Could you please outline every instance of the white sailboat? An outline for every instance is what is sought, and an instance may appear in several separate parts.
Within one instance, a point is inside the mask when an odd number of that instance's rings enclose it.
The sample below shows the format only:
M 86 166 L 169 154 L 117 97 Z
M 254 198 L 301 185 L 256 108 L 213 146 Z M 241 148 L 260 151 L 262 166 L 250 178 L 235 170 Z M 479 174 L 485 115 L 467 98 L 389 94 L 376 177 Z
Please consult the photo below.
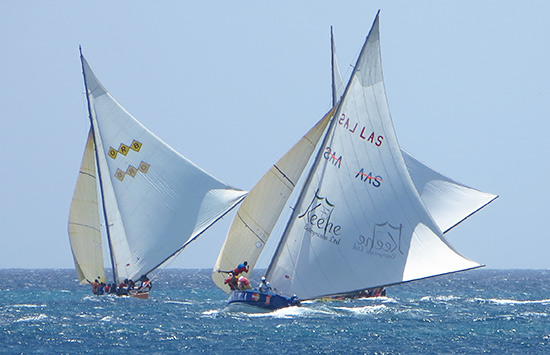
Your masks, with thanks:
M 213 224 L 227 213 L 243 199 L 246 192 L 227 185 L 206 172 L 181 155 L 153 134 L 123 108 L 100 83 L 81 54 L 81 60 L 91 126 L 70 210 L 68 228 L 71 247 L 80 284 L 95 281 L 106 282 L 103 257 L 102 234 L 105 234 L 113 272 L 113 285 L 118 285 L 126 280 L 151 279 L 156 269 L 175 256 Z M 147 293 L 143 292 L 138 295 L 145 299 Z M 104 221 L 104 228 L 99 224 Z
M 269 309 L 291 305 L 293 295 L 303 300 L 346 294 L 355 294 L 367 289 L 379 288 L 434 276 L 477 268 L 481 265 L 462 256 L 449 243 L 442 233 L 497 197 L 477 192 L 436 173 L 402 151 L 393 128 L 385 91 L 381 66 L 379 24 L 377 15 L 348 83 L 337 105 L 283 157 L 270 170 L 249 193 L 238 210 L 212 274 L 215 284 L 227 292 L 223 274 L 218 273 L 247 259 L 251 272 L 269 238 L 279 239 L 266 274 L 274 292 L 267 295 L 257 290 L 230 292 L 229 304 L 248 304 Z M 284 225 L 281 235 L 272 236 L 276 222 Z

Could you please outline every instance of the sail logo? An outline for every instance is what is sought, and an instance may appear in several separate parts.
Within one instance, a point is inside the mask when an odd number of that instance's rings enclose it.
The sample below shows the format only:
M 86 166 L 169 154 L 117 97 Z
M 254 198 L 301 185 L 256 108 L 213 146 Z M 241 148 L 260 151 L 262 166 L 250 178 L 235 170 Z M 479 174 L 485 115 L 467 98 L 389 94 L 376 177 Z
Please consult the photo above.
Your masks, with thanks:
M 368 182 L 368 184 L 376 188 L 380 187 L 380 186 L 383 181 L 382 177 L 378 175 L 374 176 L 373 172 L 365 173 L 365 168 L 361 168 L 358 172 L 355 172 L 355 179 L 359 179 L 363 182 Z
M 115 176 L 118 180 L 123 181 L 126 175 L 128 175 L 133 178 L 137 175 L 137 172 L 141 172 L 145 174 L 148 172 L 150 166 L 149 164 L 142 161 L 139 166 L 140 167 L 136 168 L 131 165 L 128 166 L 126 171 L 122 171 L 121 169 L 117 169 L 116 173 L 115 171 Z
M 337 123 L 352 134 L 357 135 L 362 139 L 371 143 L 378 147 L 382 145 L 384 139 L 384 135 L 376 135 L 374 131 L 371 130 L 364 126 L 360 127 L 358 122 L 354 122 L 350 121 L 350 119 L 346 117 L 345 113 L 342 113 Z
M 127 155 L 130 149 L 139 152 L 143 144 L 138 141 L 134 140 L 133 140 L 129 147 L 127 144 L 121 143 L 118 150 L 117 150 L 112 147 L 110 147 L 108 154 L 112 159 L 116 159 L 119 153 L 125 156 Z
M 330 163 L 339 168 L 342 166 L 342 156 L 338 157 L 337 158 L 336 153 L 333 152 L 330 147 L 328 147 L 325 149 L 325 153 L 323 155 L 324 158 L 330 162 L 328 163 Z
M 114 175 L 118 180 L 122 182 L 127 175 L 133 178 L 137 175 L 138 171 L 146 175 L 151 165 L 143 161 L 142 160 L 140 164 L 137 168 L 131 165 L 128 166 L 125 171 L 118 168 L 117 169 Z M 130 151 L 139 152 L 142 147 L 142 143 L 134 139 L 131 144 L 127 145 L 122 142 L 117 150 L 112 147 L 109 148 L 108 154 L 113 160 L 117 159 L 118 154 L 122 154 L 123 156 L 127 156 Z
M 336 224 L 332 220 L 332 216 L 335 206 L 329 202 L 327 198 L 319 195 L 317 189 L 312 200 L 308 206 L 305 212 L 298 216 L 299 219 L 304 219 L 306 222 L 305 230 L 311 233 L 312 235 L 335 244 L 339 244 L 341 239 L 340 235 L 341 233 L 341 226 Z
M 404 253 L 401 248 L 401 244 L 402 224 L 396 227 L 387 222 L 380 224 L 375 224 L 373 230 L 372 235 L 367 237 L 359 235 L 353 246 L 354 250 L 382 258 L 393 259 L 397 256 L 404 255 Z

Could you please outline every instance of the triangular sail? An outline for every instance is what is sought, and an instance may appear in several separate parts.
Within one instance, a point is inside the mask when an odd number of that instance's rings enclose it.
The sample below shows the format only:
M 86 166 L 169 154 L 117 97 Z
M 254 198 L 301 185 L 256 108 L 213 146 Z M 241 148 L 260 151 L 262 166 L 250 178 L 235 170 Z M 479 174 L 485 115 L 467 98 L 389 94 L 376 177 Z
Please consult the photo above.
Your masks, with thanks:
M 445 233 L 499 197 L 493 194 L 481 191 L 460 183 L 441 174 L 424 164 L 402 148 L 401 150 L 407 169 L 420 196 L 427 209 L 441 230 Z
M 439 173 L 423 163 L 402 148 L 401 149 L 407 169 L 420 195 L 428 210 L 441 230 L 445 233 L 464 220 L 487 205 L 499 196 L 492 194 L 480 191 L 458 182 Z M 331 27 L 332 78 L 332 91 L 333 105 L 335 107 L 344 93 L 345 85 L 339 69 L 333 32 Z
M 377 16 L 354 69 L 352 76 L 325 137 L 314 165 L 267 273 L 267 277 L 279 292 L 305 299 L 400 283 L 422 278 L 479 267 L 480 265 L 461 256 L 450 246 L 425 207 L 408 172 L 392 123 L 383 82 L 380 52 L 380 40 Z
M 217 286 L 229 293 L 229 288 L 223 284 L 226 275 L 218 273 L 218 270 L 231 270 L 240 263 L 247 260 L 249 267 L 249 273 L 251 273 L 272 232 L 273 228 L 297 183 L 329 121 L 334 111 L 330 111 L 289 151 L 265 174 L 249 193 L 242 203 L 231 226 L 213 271 L 212 278 Z
M 116 281 L 139 278 L 155 269 L 178 252 L 241 201 L 246 193 L 225 184 L 206 172 L 178 153 L 157 137 L 120 106 L 94 75 L 85 59 L 81 57 L 97 154 L 107 221 L 110 234 L 109 240 Z
M 96 174 L 96 164 L 92 132 L 90 131 L 80 169 L 71 205 L 68 225 L 69 237 L 75 265 L 80 283 L 84 284 L 90 281 L 97 279 L 105 282 L 105 276 L 103 256 L 97 193 Z

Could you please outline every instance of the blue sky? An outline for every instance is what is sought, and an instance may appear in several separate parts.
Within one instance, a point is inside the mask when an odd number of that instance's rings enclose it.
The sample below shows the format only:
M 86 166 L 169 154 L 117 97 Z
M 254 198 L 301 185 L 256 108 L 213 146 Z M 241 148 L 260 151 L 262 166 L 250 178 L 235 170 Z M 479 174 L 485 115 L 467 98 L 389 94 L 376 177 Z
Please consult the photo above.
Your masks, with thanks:
M 549 142 L 550 82 L 550 2 L 478 1 L 445 2 L 427 1 L 354 1 L 319 1 L 292 2 L 167 1 L 157 5 L 150 2 L 64 1 L 0 1 L 0 155 L 3 169 L 0 178 L 0 268 L 73 268 L 67 233 L 68 212 L 89 125 L 78 51 L 79 44 L 96 75 L 119 102 L 155 134 L 198 165 L 229 184 L 248 190 L 330 107 L 330 25 L 334 26 L 338 55 L 343 74 L 348 75 L 379 8 L 382 57 L 388 99 L 397 135 L 403 148 L 439 172 L 477 189 L 501 195 L 496 201 L 447 234 L 449 241 L 465 256 L 493 268 L 550 268 L 550 240 L 546 227 L 550 197 L 547 186 Z M 170 267 L 212 267 L 232 217 L 228 216 L 170 263 Z

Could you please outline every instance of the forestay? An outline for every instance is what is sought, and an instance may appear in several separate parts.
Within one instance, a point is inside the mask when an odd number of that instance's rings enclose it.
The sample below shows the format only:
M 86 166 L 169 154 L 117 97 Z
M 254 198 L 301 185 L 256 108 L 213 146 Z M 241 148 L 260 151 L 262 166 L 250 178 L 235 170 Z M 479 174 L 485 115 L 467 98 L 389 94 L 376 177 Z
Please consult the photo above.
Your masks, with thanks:
M 302 299 L 310 299 L 328 295 L 400 283 L 417 279 L 474 268 L 480 265 L 461 256 L 447 243 L 441 231 L 428 212 L 411 178 L 395 134 L 387 102 L 382 73 L 378 21 L 378 15 L 355 66 L 349 83 L 325 137 L 317 159 L 292 215 L 268 272 L 267 277 L 279 292 L 290 295 L 295 294 Z

